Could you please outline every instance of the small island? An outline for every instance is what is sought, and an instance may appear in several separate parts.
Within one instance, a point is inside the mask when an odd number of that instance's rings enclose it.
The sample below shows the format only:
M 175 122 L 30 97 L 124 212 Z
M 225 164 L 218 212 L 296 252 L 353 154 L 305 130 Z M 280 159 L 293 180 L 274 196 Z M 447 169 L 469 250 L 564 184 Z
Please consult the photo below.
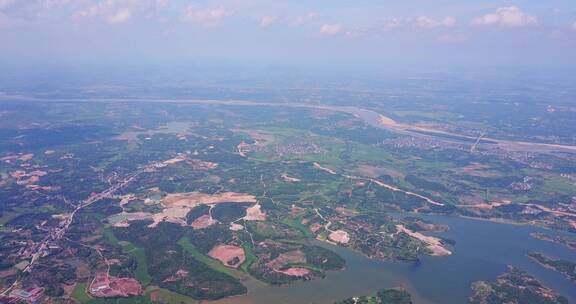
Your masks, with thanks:
M 479 281 L 472 284 L 473 294 L 470 298 L 470 304 L 506 303 L 530 303 L 553 304 L 567 304 L 568 300 L 565 297 L 558 295 L 551 289 L 542 285 L 539 281 L 527 273 L 510 265 L 507 272 L 499 276 L 495 282 L 491 282 Z
M 543 233 L 532 233 L 531 236 L 538 239 L 563 245 L 570 249 L 575 250 L 576 250 L 576 238 L 564 236 L 555 236 Z
M 411 297 L 409 293 L 405 290 L 401 288 L 394 288 L 392 289 L 381 289 L 376 295 L 370 296 L 353 297 L 342 301 L 337 302 L 334 304 L 412 304 Z
M 540 253 L 532 252 L 527 255 L 541 265 L 549 269 L 553 270 L 562 274 L 572 281 L 576 283 L 576 263 L 567 260 L 559 259 L 555 259 L 544 255 Z

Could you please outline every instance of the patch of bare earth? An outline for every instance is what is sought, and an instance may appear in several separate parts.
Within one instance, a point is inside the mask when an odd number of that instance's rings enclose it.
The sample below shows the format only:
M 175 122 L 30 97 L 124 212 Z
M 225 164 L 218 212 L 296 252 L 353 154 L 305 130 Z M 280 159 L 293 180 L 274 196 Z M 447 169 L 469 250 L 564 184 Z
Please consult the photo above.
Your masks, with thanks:
M 229 203 L 256 202 L 256 198 L 252 195 L 242 193 L 226 192 L 212 195 L 198 192 L 191 192 L 187 193 L 177 193 L 169 194 L 160 201 L 166 208 L 160 213 L 152 215 L 155 222 L 153 225 L 155 225 L 160 221 L 165 221 L 186 225 L 186 216 L 191 209 L 199 205 L 208 204 L 206 205 L 211 205 L 228 202 Z M 209 216 L 202 216 L 192 223 L 192 227 L 199 229 L 207 227 L 218 222 L 214 220 Z
M 301 180 L 297 178 L 289 176 L 287 176 L 289 175 L 285 173 L 281 175 L 281 178 L 286 182 L 300 182 Z
M 289 268 L 284 270 L 280 270 L 276 271 L 279 272 L 289 276 L 298 277 L 303 277 L 308 275 L 309 273 L 310 275 L 310 270 L 305 268 L 300 268 L 296 267 L 294 268 Z
M 462 208 L 466 208 L 482 210 L 489 210 L 498 207 L 511 204 L 512 202 L 508 200 L 504 200 L 500 202 L 480 202 L 475 204 L 471 204 L 457 205 L 455 206 Z
M 387 127 L 395 128 L 398 127 L 398 123 L 392 119 L 379 114 L 379 123 Z
M 452 252 L 445 248 L 443 246 L 440 239 L 435 237 L 423 235 L 423 234 L 408 229 L 402 225 L 396 225 L 398 232 L 404 233 L 427 244 L 427 248 L 431 251 L 433 256 L 444 256 L 451 255 Z
M 293 264 L 302 264 L 306 263 L 306 259 L 304 253 L 298 250 L 294 250 L 296 251 L 292 251 L 280 254 L 279 256 L 267 263 L 267 267 L 268 267 L 274 271 L 280 273 L 290 276 L 300 277 L 308 275 L 311 272 L 307 269 L 299 267 L 292 267 L 286 268 L 286 265 Z
M 30 186 L 35 184 L 39 182 L 40 181 L 40 177 L 42 177 L 48 174 L 46 171 L 38 170 L 36 170 L 28 172 L 21 170 L 17 170 L 15 171 L 10 173 L 11 176 L 16 179 L 16 183 L 19 185 L 28 185 Z
M 216 163 L 204 161 L 196 159 L 191 159 L 186 162 L 190 165 L 195 169 L 202 170 L 210 170 L 214 169 L 218 167 L 218 164 Z
M 321 166 L 319 163 L 315 162 L 313 164 L 314 168 L 324 171 L 330 174 L 335 175 L 337 174 L 334 170 Z
M 232 231 L 239 231 L 244 229 L 244 226 L 239 224 L 233 223 L 231 223 L 229 229 Z
M 309 228 L 311 232 L 315 233 L 315 234 L 319 231 L 323 229 L 324 229 L 324 225 L 318 223 L 314 223 L 312 224 L 311 224 Z
M 176 273 L 163 280 L 163 282 L 175 282 L 185 278 L 189 276 L 189 272 L 183 269 L 179 269 Z
M 184 162 L 189 165 L 195 169 L 200 170 L 210 170 L 214 169 L 218 167 L 218 163 L 209 162 L 197 159 L 189 159 L 189 157 L 185 154 L 181 154 L 171 159 L 169 159 L 163 162 L 163 165 L 173 165 L 179 163 Z
M 342 230 L 335 230 L 337 231 L 332 231 L 329 236 L 329 239 L 340 244 L 347 244 L 350 240 L 349 234 L 346 231 Z
M 293 218 L 295 218 L 302 214 L 304 214 L 306 211 L 306 209 L 301 207 L 299 207 L 293 204 L 291 207 L 290 213 L 290 217 Z
M 265 221 L 267 217 L 266 218 L 266 213 L 261 210 L 261 208 L 260 204 L 256 204 L 256 205 L 249 207 L 246 211 L 246 216 L 242 219 L 249 221 Z
M 163 164 L 167 165 L 171 165 L 184 161 L 186 158 L 183 156 L 180 155 L 171 159 L 169 159 L 163 162 Z
M 148 226 L 151 227 L 156 227 L 159 223 L 164 221 L 173 223 L 178 224 L 183 226 L 187 225 L 186 220 L 186 216 L 191 209 L 186 207 L 176 206 L 178 207 L 167 208 L 162 211 L 164 212 L 153 214 L 151 219 L 155 222 Z
M 151 194 L 156 194 L 161 193 L 161 189 L 158 187 L 152 187 L 148 189 L 147 188 L 147 192 Z
M 117 297 L 123 297 L 136 296 L 142 294 L 142 287 L 138 281 L 132 278 L 120 278 L 108 275 L 109 274 L 97 274 L 95 278 L 92 281 L 88 289 L 91 296 L 98 297 L 106 298 Z
M 337 207 L 335 210 L 339 213 L 345 216 L 354 216 L 358 214 L 358 211 L 346 208 L 341 207 Z
M 238 246 L 230 245 L 218 245 L 212 248 L 208 254 L 211 257 L 222 262 L 225 266 L 233 268 L 238 268 L 245 260 L 245 253 L 243 248 Z
M 124 216 L 126 218 L 122 220 L 112 224 L 113 227 L 126 227 L 130 226 L 130 221 L 143 220 L 148 219 L 152 219 L 152 215 L 151 213 L 143 212 L 135 212 L 129 213 L 123 212 L 116 215 L 120 216 Z
M 206 214 L 199 217 L 191 223 L 191 227 L 195 229 L 203 229 L 218 223 L 218 221 L 212 218 L 210 215 Z
M 164 208 L 161 212 L 153 214 L 141 212 L 128 213 L 124 212 L 120 214 L 125 216 L 126 220 L 113 225 L 117 227 L 124 227 L 129 226 L 129 222 L 135 220 L 148 219 L 152 219 L 153 223 L 148 227 L 156 227 L 159 223 L 164 221 L 178 224 L 183 226 L 187 226 L 186 216 L 190 210 L 199 205 L 213 205 L 228 202 L 226 203 L 256 202 L 256 198 L 252 195 L 243 193 L 227 192 L 216 194 L 208 194 L 197 192 L 190 192 L 188 193 L 172 193 L 167 195 L 159 202 Z M 199 217 L 190 225 L 196 229 L 203 229 L 218 222 L 207 215 Z M 157 201 L 147 199 L 144 203 L 156 205 Z M 158 189 L 151 188 L 153 191 Z
M 119 204 L 121 208 L 122 207 L 127 204 L 131 201 L 135 200 L 136 198 L 137 197 L 133 194 L 127 194 L 125 195 L 118 196 L 118 197 L 120 200 Z
M 186 193 L 171 193 L 162 199 L 162 203 L 167 207 L 180 206 L 192 208 L 204 204 L 217 204 L 226 202 L 229 203 L 256 202 L 255 196 L 246 193 L 226 192 L 215 194 L 207 194 L 199 192 L 190 192 Z
M 376 178 L 385 173 L 385 172 L 386 171 L 379 167 L 367 164 L 360 164 L 357 169 L 359 173 L 363 176 L 369 177 L 372 178 Z

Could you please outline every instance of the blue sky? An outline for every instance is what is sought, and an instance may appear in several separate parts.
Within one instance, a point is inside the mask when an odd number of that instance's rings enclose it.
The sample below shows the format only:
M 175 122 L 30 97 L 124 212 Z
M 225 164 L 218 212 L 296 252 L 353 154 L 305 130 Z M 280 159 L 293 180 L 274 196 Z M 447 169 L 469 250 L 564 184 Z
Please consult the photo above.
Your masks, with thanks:
M 35 64 L 179 64 L 308 65 L 312 64 L 350 66 L 407 65 L 547 65 L 576 66 L 576 0 L 485 1 L 469 0 L 406 0 L 402 1 L 372 0 L 231 0 L 209 1 L 153 0 L 0 0 L 0 64 L 24 65 Z

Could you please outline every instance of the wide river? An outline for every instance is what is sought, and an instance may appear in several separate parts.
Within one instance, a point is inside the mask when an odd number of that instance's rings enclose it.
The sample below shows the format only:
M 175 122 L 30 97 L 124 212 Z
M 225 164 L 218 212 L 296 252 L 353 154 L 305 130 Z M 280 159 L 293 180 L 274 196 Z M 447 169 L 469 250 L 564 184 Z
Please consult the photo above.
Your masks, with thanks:
M 533 232 L 562 233 L 531 226 L 506 224 L 464 218 L 419 214 L 418 216 L 439 223 L 447 224 L 450 228 L 449 232 L 435 234 L 456 241 L 453 255 L 446 257 L 425 257 L 418 263 L 386 262 L 368 259 L 348 249 L 319 243 L 337 252 L 346 259 L 347 265 L 343 271 L 330 272 L 326 278 L 292 284 L 288 286 L 269 286 L 252 281 L 247 283 L 249 290 L 247 295 L 214 302 L 220 304 L 243 303 L 264 304 L 283 304 L 330 303 L 347 297 L 375 293 L 379 288 L 403 286 L 411 292 L 415 304 L 465 304 L 471 293 L 470 285 L 476 280 L 494 280 L 497 276 L 506 271 L 507 265 L 513 265 L 530 273 L 546 285 L 569 299 L 570 303 L 576 303 L 576 285 L 561 275 L 538 265 L 525 255 L 531 251 L 539 251 L 548 255 L 576 261 L 576 251 L 572 251 L 561 245 L 539 240 L 529 236 Z

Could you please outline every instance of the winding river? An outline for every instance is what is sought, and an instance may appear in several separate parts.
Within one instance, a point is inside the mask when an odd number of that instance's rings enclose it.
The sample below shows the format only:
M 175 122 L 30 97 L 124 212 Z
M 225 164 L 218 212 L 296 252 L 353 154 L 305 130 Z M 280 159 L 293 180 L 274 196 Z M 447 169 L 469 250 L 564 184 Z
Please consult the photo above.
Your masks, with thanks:
M 157 99 L 135 98 L 77 98 L 71 99 L 67 98 L 51 99 L 16 95 L 4 95 L 0 94 L 0 100 L 19 100 L 53 102 L 77 102 L 81 101 L 88 102 L 138 102 L 167 103 L 209 105 L 250 106 L 288 107 L 299 108 L 320 109 L 351 114 L 362 120 L 367 124 L 374 127 L 386 129 L 401 133 L 407 133 L 416 136 L 430 136 L 434 137 L 439 136 L 447 140 L 466 141 L 479 141 L 480 137 L 472 137 L 465 135 L 453 133 L 443 130 L 397 122 L 391 118 L 384 115 L 373 110 L 355 106 L 346 106 L 326 105 L 310 103 L 284 102 L 286 103 L 261 102 L 257 102 L 245 100 L 207 100 L 185 99 Z M 553 144 L 534 142 L 507 140 L 482 137 L 482 141 L 497 145 L 504 150 L 515 151 L 536 151 L 544 153 L 557 152 L 576 153 L 576 146 L 570 145 Z

